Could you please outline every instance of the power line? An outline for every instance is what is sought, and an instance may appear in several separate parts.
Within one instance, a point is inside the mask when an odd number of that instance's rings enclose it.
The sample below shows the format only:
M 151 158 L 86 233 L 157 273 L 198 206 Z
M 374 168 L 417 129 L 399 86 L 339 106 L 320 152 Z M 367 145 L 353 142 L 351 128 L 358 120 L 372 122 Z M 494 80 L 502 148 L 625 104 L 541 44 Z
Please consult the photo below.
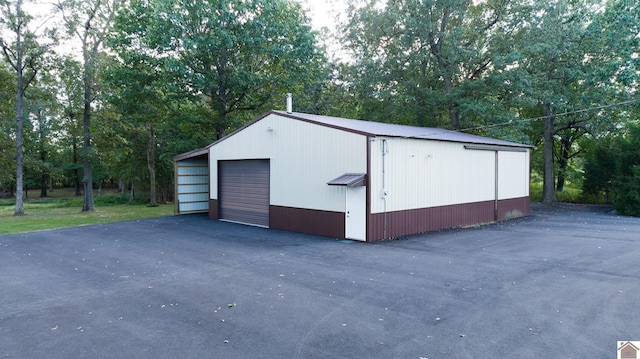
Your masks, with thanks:
M 564 116 L 582 113 L 591 111 L 600 110 L 613 107 L 636 103 L 636 102 L 640 102 L 640 98 L 637 99 L 629 100 L 612 104 L 597 106 L 584 109 L 569 111 L 561 113 L 555 114 L 552 116 L 557 117 Z M 511 120 L 507 122 L 495 124 L 462 129 L 461 129 L 456 132 L 464 132 L 476 130 L 479 130 L 497 127 L 510 125 L 516 123 L 532 122 L 535 121 L 544 120 L 548 116 L 543 116 L 539 117 Z

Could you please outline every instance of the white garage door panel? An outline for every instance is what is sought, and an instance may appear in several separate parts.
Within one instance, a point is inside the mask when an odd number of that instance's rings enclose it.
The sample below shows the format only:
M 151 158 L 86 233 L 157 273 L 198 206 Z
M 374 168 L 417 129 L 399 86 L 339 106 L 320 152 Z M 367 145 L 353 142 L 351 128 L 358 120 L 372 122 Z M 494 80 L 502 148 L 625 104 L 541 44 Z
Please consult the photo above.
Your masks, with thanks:
M 179 175 L 178 178 L 178 184 L 181 185 L 203 184 L 205 184 L 208 186 L 209 181 L 209 177 L 207 176 L 191 175 Z
M 208 160 L 185 160 L 177 162 L 176 172 L 177 176 L 176 181 L 177 182 L 176 189 L 177 209 L 178 213 L 206 212 L 208 210 L 209 192 Z
M 207 184 L 201 184 L 199 185 L 180 185 L 179 188 L 179 193 L 182 194 L 193 193 L 197 193 L 204 194 L 208 200 L 208 195 L 209 185 Z
M 179 194 L 177 199 L 181 202 L 179 203 L 194 202 L 208 202 L 208 193 L 192 193 L 188 194 Z
M 180 163 L 180 167 L 178 167 L 178 175 L 199 175 L 208 176 L 208 164 L 206 161 L 202 161 L 199 165 L 192 162 L 188 167 L 185 163 Z
M 240 161 L 220 161 L 219 176 L 220 193 L 219 195 L 220 207 L 220 218 L 226 220 L 263 226 L 269 226 L 269 194 L 270 172 L 269 160 L 244 160 Z

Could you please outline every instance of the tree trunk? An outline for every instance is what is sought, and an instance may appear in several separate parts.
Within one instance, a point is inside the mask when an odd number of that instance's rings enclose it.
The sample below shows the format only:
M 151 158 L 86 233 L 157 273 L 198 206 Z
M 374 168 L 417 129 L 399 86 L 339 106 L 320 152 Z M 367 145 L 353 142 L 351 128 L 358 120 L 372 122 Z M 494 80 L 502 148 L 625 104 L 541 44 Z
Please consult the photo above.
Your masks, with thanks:
M 562 138 L 561 143 L 561 152 L 558 161 L 559 168 L 557 177 L 556 190 L 558 192 L 563 192 L 566 179 L 566 173 L 570 156 L 571 139 L 567 138 Z
M 554 117 L 551 113 L 550 104 L 546 102 L 543 105 L 544 127 L 544 147 L 543 152 L 544 162 L 543 185 L 543 194 L 542 203 L 550 203 L 556 201 L 554 175 L 553 139 Z
M 49 180 L 49 176 L 46 167 L 46 160 L 45 137 L 45 126 L 44 122 L 42 118 L 42 110 L 38 108 L 37 113 L 39 128 L 39 145 L 40 159 L 43 167 L 41 177 L 41 183 L 40 190 L 41 188 L 40 198 L 47 198 L 47 189 Z
M 450 129 L 455 131 L 460 130 L 461 126 L 460 119 L 460 115 L 458 109 L 458 107 L 455 103 L 452 94 L 454 85 L 451 77 L 448 73 L 449 69 L 447 65 L 442 64 L 441 68 L 447 100 L 449 103 L 448 107 L 449 121 L 449 125 Z
M 150 122 L 147 124 L 148 128 L 147 155 L 147 163 L 149 172 L 150 186 L 150 206 L 157 206 L 156 197 L 156 183 L 155 160 L 155 142 L 154 135 L 153 126 Z
M 80 177 L 78 167 L 78 156 L 77 151 L 78 153 L 77 143 L 77 139 L 74 135 L 73 140 L 72 148 L 73 150 L 74 175 L 75 195 L 75 196 L 79 196 L 81 195 L 80 184 Z
M 455 131 L 457 131 L 461 129 L 460 116 L 459 112 L 455 103 L 451 103 L 449 106 L 450 128 Z
M 84 201 L 82 211 L 94 211 L 93 190 L 91 159 L 91 138 L 90 127 L 91 111 L 92 93 L 91 86 L 93 69 L 93 65 L 85 55 L 85 62 L 83 79 L 84 89 L 83 131 L 83 177 Z
M 16 201 L 14 213 L 17 216 L 24 215 L 23 190 L 23 99 L 24 95 L 23 82 L 23 63 L 24 49 L 22 48 L 21 29 L 19 26 L 16 30 L 16 70 L 17 74 L 16 89 L 17 108 L 16 115 Z M 16 3 L 16 15 L 20 16 L 22 1 L 18 0 Z
M 44 171 L 42 174 L 41 179 L 41 191 L 40 196 L 41 198 L 45 198 L 48 196 L 47 192 L 47 188 L 49 184 L 49 179 L 48 172 Z
M 216 128 L 217 132 L 216 135 L 218 140 L 219 139 L 225 136 L 226 130 L 227 99 L 226 96 L 227 86 L 226 79 L 227 57 L 226 50 L 222 49 L 220 56 L 216 65 L 218 78 L 217 89 L 212 89 L 211 99 L 212 101 L 212 107 L 217 106 L 218 120 Z

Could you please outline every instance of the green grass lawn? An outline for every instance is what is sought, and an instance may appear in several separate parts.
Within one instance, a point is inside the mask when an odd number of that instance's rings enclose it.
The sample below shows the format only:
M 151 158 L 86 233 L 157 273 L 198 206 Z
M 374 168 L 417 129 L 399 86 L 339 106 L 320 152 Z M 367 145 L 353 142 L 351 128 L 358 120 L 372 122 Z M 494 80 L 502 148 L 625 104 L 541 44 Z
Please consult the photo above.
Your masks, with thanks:
M 566 184 L 564 190 L 560 192 L 556 192 L 556 199 L 558 202 L 573 203 L 600 204 L 606 204 L 604 198 L 600 198 L 600 196 L 584 196 L 581 189 L 570 184 Z M 542 182 L 530 182 L 530 196 L 531 202 L 542 202 Z
M 70 227 L 83 225 L 98 224 L 133 220 L 173 215 L 173 204 L 162 205 L 155 207 L 150 207 L 144 204 L 129 204 L 124 198 L 111 194 L 94 196 L 96 210 L 92 212 L 82 212 L 82 198 L 74 197 L 57 197 L 42 199 L 30 199 L 25 201 L 24 208 L 25 216 L 14 216 L 15 200 L 0 200 L 0 235 L 26 232 L 40 230 Z

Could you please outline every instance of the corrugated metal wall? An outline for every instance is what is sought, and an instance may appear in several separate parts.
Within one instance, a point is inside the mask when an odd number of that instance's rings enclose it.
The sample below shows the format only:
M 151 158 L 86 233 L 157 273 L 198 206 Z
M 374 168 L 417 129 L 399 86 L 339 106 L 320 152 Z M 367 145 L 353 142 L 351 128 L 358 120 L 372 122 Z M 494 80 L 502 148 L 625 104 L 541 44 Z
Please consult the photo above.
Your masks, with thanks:
M 499 200 L 505 199 L 518 198 L 529 196 L 529 180 L 530 176 L 529 169 L 529 151 L 523 152 L 513 152 L 499 151 L 498 156 L 498 166 Z
M 210 147 L 210 157 L 211 199 L 218 199 L 218 176 L 216 163 L 220 160 L 253 159 L 269 158 L 271 166 L 271 177 L 270 204 L 285 207 L 304 208 L 343 212 L 345 205 L 345 189 L 338 186 L 327 186 L 327 182 L 345 173 L 366 173 L 367 156 L 366 136 L 288 118 L 271 114 L 230 137 Z
M 176 161 L 176 200 L 177 198 L 176 212 L 180 214 L 188 213 L 205 212 L 208 210 L 209 192 L 209 181 L 208 160 L 204 159 L 189 159 L 187 160 Z
M 463 144 L 447 142 L 379 137 L 371 141 L 371 176 L 372 213 L 376 213 L 442 206 L 464 203 L 490 201 L 495 199 L 495 157 L 493 152 L 465 150 Z M 381 195 L 383 188 L 387 190 L 386 200 L 383 200 Z
M 269 227 L 269 160 L 240 160 L 238 161 L 220 161 L 218 165 L 220 189 L 219 204 L 220 218 L 232 221 Z

